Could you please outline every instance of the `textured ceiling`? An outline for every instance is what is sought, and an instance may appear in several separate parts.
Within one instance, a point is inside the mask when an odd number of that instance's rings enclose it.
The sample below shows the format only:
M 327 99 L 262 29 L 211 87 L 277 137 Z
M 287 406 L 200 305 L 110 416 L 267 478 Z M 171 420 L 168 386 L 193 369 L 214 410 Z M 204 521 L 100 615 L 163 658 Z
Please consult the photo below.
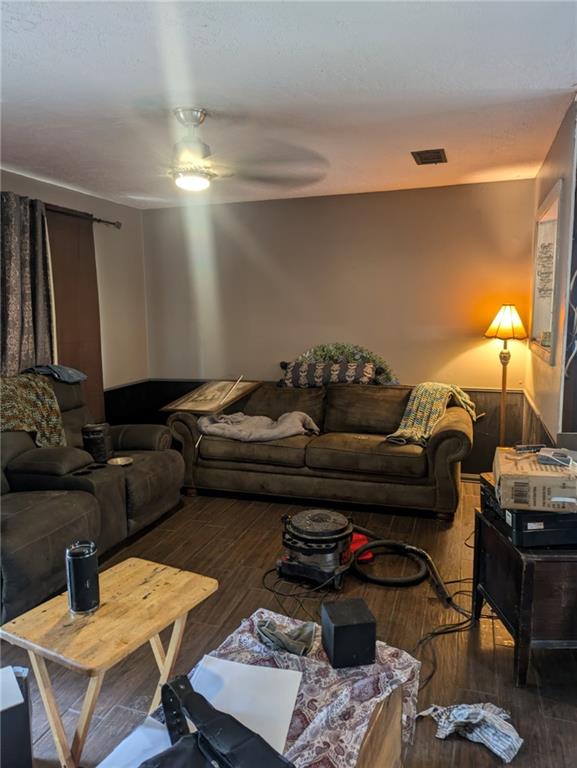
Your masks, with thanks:
M 214 113 L 200 134 L 221 157 L 236 159 L 252 156 L 275 139 L 321 154 L 327 165 L 325 178 L 307 187 L 286 189 L 245 183 L 231 178 L 215 183 L 203 199 L 228 201 L 352 193 L 532 177 L 536 174 L 572 97 L 577 80 L 577 4 L 572 2 L 351 2 L 177 3 L 101 2 L 2 3 L 2 166 L 134 206 L 151 207 L 180 204 L 187 193 L 178 193 L 166 173 L 173 143 L 182 133 L 169 110 L 178 105 L 202 105 Z M 409 151 L 444 146 L 449 160 L 448 165 L 417 167 Z

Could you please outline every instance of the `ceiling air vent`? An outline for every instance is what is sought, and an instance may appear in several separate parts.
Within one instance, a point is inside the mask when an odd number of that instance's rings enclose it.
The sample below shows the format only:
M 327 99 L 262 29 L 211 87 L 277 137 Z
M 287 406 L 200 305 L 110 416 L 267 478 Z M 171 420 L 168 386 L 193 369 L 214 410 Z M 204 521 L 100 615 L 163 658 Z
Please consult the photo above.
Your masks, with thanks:
M 444 149 L 441 148 L 437 149 L 432 149 L 413 151 L 411 153 L 417 165 L 437 164 L 442 163 L 447 163 L 447 157 Z

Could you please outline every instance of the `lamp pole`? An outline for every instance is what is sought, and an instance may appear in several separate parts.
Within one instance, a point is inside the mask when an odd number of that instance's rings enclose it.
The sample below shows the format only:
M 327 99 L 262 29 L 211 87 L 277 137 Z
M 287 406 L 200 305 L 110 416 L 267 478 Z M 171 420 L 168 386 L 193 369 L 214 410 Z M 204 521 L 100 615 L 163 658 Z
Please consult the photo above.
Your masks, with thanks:
M 503 343 L 503 348 L 500 353 L 499 357 L 502 365 L 502 381 L 500 405 L 499 439 L 499 445 L 504 447 L 505 443 L 506 422 L 507 388 L 507 367 L 510 361 L 511 354 L 507 346 L 507 339 L 505 339 Z

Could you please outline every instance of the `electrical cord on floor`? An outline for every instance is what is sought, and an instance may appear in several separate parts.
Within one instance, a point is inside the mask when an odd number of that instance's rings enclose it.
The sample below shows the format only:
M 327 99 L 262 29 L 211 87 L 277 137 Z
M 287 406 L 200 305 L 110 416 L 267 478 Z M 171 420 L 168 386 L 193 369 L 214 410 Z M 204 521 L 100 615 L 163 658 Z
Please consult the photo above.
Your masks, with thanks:
M 262 579 L 262 586 L 269 591 L 277 594 L 282 597 L 288 598 L 301 597 L 308 597 L 310 593 L 314 593 L 319 591 L 324 588 L 326 589 L 335 579 L 335 575 L 331 575 L 327 580 L 316 586 L 304 589 L 300 592 L 283 592 L 279 590 L 275 590 L 266 584 L 266 578 L 272 573 L 277 573 L 277 568 L 272 568 L 264 573 Z M 283 579 L 277 577 L 275 584 L 281 581 L 286 581 Z
M 416 655 L 428 649 L 430 653 L 429 662 L 431 666 L 431 670 L 426 677 L 422 678 L 419 687 L 419 691 L 423 690 L 429 683 L 433 677 L 437 669 L 437 658 L 435 648 L 431 641 L 440 636 L 450 634 L 468 631 L 473 625 L 473 620 L 472 613 L 459 605 L 460 612 L 467 617 L 463 620 L 458 622 L 445 624 L 434 628 L 421 637 L 411 652 L 412 655 Z M 454 598 L 460 595 L 472 596 L 472 590 L 457 590 L 451 594 L 452 602 L 451 608 L 455 606 Z M 469 578 L 464 578 L 445 582 L 445 584 L 468 582 L 474 581 Z M 491 613 L 479 616 L 482 619 L 496 620 L 496 615 Z
M 411 651 L 412 655 L 417 656 L 427 649 L 430 651 L 430 660 L 431 669 L 425 678 L 421 678 L 419 686 L 419 691 L 423 690 L 430 682 L 437 670 L 437 660 L 435 648 L 430 642 L 439 636 L 467 631 L 472 626 L 472 618 L 469 617 L 459 622 L 441 625 L 433 629 L 421 637 L 417 643 Z
M 320 616 L 320 608 L 325 599 L 330 595 L 334 596 L 335 594 L 330 588 L 331 581 L 336 577 L 332 576 L 324 582 L 314 587 L 308 587 L 304 584 L 299 584 L 297 590 L 291 591 L 285 591 L 278 588 L 278 584 L 290 584 L 292 583 L 282 578 L 277 577 L 272 585 L 267 582 L 267 578 L 273 573 L 277 573 L 277 568 L 272 568 L 264 573 L 261 580 L 262 586 L 274 596 L 277 603 L 281 608 L 282 613 L 292 618 L 296 618 L 285 607 L 280 598 L 289 599 L 294 599 L 301 610 L 313 621 L 317 621 L 317 619 L 306 607 L 302 601 L 306 599 L 321 599 L 316 607 L 316 611 Z M 341 593 L 337 592 L 335 599 L 339 599 Z

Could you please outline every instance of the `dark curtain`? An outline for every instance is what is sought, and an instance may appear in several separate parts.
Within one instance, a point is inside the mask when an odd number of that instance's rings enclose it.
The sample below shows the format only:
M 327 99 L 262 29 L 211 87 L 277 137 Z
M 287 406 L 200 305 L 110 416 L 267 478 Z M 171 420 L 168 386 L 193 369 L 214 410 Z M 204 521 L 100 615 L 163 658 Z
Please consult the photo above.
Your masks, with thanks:
M 13 375 L 30 366 L 55 362 L 54 355 L 54 331 L 49 248 L 44 204 L 40 201 L 19 196 L 11 192 L 1 192 L 1 315 L 0 344 L 1 375 Z
M 83 384 L 84 397 L 93 419 L 100 420 L 104 418 L 103 376 L 102 369 L 99 303 L 93 226 L 91 220 L 49 208 L 47 212 L 47 224 L 50 242 L 52 272 L 53 276 L 56 334 L 59 361 L 82 371 L 89 377 Z

